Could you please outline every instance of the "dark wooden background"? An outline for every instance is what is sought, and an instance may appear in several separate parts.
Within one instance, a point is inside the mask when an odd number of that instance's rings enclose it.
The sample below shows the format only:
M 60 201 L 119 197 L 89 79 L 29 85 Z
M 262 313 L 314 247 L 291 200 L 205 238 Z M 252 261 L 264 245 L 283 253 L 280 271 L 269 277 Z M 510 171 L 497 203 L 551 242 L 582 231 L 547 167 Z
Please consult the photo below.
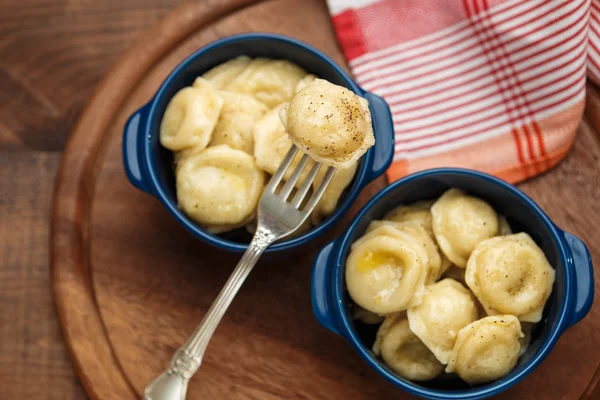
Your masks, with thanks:
M 0 400 L 58 400 L 85 399 L 84 394 L 75 376 L 63 344 L 50 288 L 48 253 L 48 229 L 50 202 L 55 175 L 63 148 L 78 116 L 95 87 L 113 63 L 127 48 L 141 32 L 180 2 L 176 0 L 0 0 Z
M 48 228 L 51 196 L 55 175 L 62 151 L 75 121 L 98 82 L 139 33 L 180 2 L 172 0 L 0 0 L 0 400 L 36 399 L 41 400 L 57 399 L 66 400 L 85 398 L 64 348 L 51 294 L 48 257 Z M 597 128 L 600 124 L 600 97 L 595 87 L 589 86 L 588 106 L 576 145 L 577 151 L 568 157 L 566 174 L 598 162 L 600 143 Z M 583 231 L 592 225 L 587 221 L 574 221 Z

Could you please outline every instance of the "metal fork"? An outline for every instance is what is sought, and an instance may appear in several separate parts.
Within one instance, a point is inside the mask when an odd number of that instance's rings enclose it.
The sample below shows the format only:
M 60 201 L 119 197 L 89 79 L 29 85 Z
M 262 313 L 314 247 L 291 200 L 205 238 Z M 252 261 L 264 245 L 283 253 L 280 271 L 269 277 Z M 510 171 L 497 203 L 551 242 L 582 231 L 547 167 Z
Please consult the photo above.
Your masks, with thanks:
M 322 164 L 315 163 L 293 197 L 290 196 L 310 157 L 304 154 L 290 177 L 279 191 L 276 191 L 285 173 L 290 166 L 298 151 L 297 147 L 293 144 L 265 189 L 259 203 L 257 228 L 253 238 L 244 254 L 226 283 L 195 331 L 185 344 L 174 354 L 169 368 L 155 379 L 144 391 L 144 400 L 184 400 L 189 380 L 199 368 L 208 343 L 227 309 L 243 283 L 266 248 L 277 240 L 291 234 L 300 227 L 314 209 L 334 175 L 335 171 L 334 167 L 328 167 L 323 180 L 305 205 L 301 207 Z

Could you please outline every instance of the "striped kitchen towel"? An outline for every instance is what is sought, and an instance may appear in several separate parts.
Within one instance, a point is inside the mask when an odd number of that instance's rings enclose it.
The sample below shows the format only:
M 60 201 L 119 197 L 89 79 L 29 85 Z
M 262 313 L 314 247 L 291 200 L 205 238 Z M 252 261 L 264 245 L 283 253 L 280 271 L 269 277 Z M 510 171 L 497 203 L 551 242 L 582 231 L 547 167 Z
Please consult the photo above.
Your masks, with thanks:
M 327 0 L 338 39 L 357 82 L 365 89 L 384 97 L 392 110 L 395 133 L 395 161 L 388 171 L 388 178 L 392 181 L 412 172 L 439 166 L 456 166 L 486 171 L 511 182 L 517 182 L 548 170 L 564 157 L 572 144 L 584 110 L 586 75 L 597 82 L 600 78 L 600 0 L 464 0 Z

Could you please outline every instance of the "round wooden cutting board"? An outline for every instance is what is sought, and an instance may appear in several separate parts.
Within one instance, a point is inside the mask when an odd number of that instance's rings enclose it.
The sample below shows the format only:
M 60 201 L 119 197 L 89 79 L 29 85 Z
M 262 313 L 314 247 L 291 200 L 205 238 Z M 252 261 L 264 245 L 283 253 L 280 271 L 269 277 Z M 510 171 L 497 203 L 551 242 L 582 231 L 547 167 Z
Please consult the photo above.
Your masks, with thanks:
M 91 400 L 139 399 L 145 386 L 168 365 L 171 356 L 197 325 L 240 257 L 208 247 L 184 231 L 155 199 L 133 188 L 125 178 L 121 158 L 121 139 L 124 122 L 133 111 L 149 100 L 168 73 L 191 52 L 217 38 L 246 31 L 267 31 L 290 35 L 316 46 L 345 66 L 323 1 L 273 0 L 269 1 L 217 0 L 184 4 L 149 32 L 113 67 L 89 103 L 69 141 L 57 179 L 51 226 L 52 280 L 63 333 L 76 370 Z M 412 398 L 373 373 L 342 339 L 320 327 L 312 315 L 309 286 L 312 259 L 317 251 L 349 222 L 349 215 L 331 233 L 292 256 L 259 263 L 230 308 L 210 344 L 199 373 L 191 381 L 187 399 L 359 399 Z M 572 155 L 555 170 L 522 186 L 562 227 L 582 237 L 588 243 L 595 258 L 600 261 L 600 235 L 595 222 L 572 208 L 576 206 L 592 216 L 600 215 L 597 165 L 600 151 L 592 132 L 583 124 Z M 571 399 L 596 396 L 594 373 L 600 360 L 600 309 L 595 305 L 587 319 L 563 335 L 554 351 L 532 375 L 499 398 L 506 399 Z M 381 180 L 367 189 L 350 215 L 385 183 Z

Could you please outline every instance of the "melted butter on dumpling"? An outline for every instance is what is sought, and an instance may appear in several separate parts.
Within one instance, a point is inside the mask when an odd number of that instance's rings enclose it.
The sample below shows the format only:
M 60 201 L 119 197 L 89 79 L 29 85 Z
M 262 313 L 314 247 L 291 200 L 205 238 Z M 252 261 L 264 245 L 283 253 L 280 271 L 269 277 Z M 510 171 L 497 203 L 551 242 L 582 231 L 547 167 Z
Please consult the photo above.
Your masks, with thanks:
M 482 241 L 498 234 L 498 217 L 494 209 L 486 202 L 478 198 L 468 195 L 457 189 L 450 189 L 443 194 L 434 204 L 431 208 L 433 230 L 438 244 L 443 252 L 454 265 L 464 268 L 471 253 L 477 244 Z
M 368 226 L 366 230 L 367 234 L 376 230 L 382 226 L 391 226 L 410 235 L 422 245 L 427 252 L 429 260 L 428 263 L 428 271 L 425 283 L 428 284 L 432 283 L 438 280 L 442 273 L 442 261 L 436 244 L 432 238 L 420 223 L 412 221 L 400 222 L 385 220 L 373 220 Z
M 373 352 L 382 358 L 385 363 L 393 370 L 401 376 L 412 381 L 424 381 L 433 379 L 442 373 L 444 368 L 434 355 L 410 329 L 405 315 L 393 315 L 386 318 L 384 322 L 380 327 L 377 333 L 376 341 L 373 347 Z
M 375 143 L 370 112 L 367 101 L 345 88 L 321 79 L 317 79 L 298 92 L 289 105 L 283 108 L 280 113 L 280 117 L 289 135 L 298 148 L 315 160 L 324 164 L 338 168 L 348 168 L 353 164 Z
M 459 332 L 463 327 L 478 319 L 478 311 L 474 300 L 469 291 L 459 283 L 451 279 L 445 279 L 434 284 L 426 286 L 424 295 L 420 304 L 414 307 L 409 308 L 407 312 L 410 328 L 443 364 L 447 364 Z
M 256 165 L 252 156 L 239 150 L 233 149 L 226 145 L 221 145 L 206 149 L 198 155 L 183 159 L 178 166 L 176 172 L 176 179 L 177 197 L 181 208 L 190 218 L 203 225 L 241 224 L 253 214 L 258 202 L 264 186 L 264 173 Z
M 202 78 L 197 78 L 192 87 L 186 87 L 177 92 L 167 105 L 160 127 L 160 139 L 161 145 L 170 150 L 175 151 L 195 147 L 201 150 L 207 146 L 211 138 L 212 132 L 217 122 L 223 101 L 217 90 L 208 82 Z
M 526 322 L 537 322 L 541 320 L 544 307 L 552 291 L 552 287 L 555 279 L 555 272 L 541 250 L 528 234 L 524 233 L 492 238 L 479 243 L 473 252 L 468 262 L 465 278 L 468 285 L 484 307 L 489 315 L 502 314 L 511 314 Z
M 236 78 L 224 89 L 236 92 L 249 94 L 269 107 L 273 107 L 281 103 L 290 101 L 294 96 L 296 88 L 299 82 L 306 74 L 304 70 L 292 62 L 285 60 L 274 60 L 263 58 L 256 58 L 251 61 L 242 72 L 237 75 Z
M 254 155 L 258 166 L 269 174 L 273 175 L 276 171 L 291 147 L 292 143 L 284 128 L 277 114 L 284 104 L 280 104 L 269 111 L 261 118 L 257 121 L 253 128 L 254 144 Z M 298 152 L 284 175 L 284 180 L 289 179 L 302 157 L 304 153 Z M 299 187 L 306 178 L 315 162 L 309 159 L 307 164 L 297 182 L 296 186 Z
M 383 219 L 386 220 L 401 222 L 408 222 L 408 221 L 420 223 L 433 238 L 431 206 L 434 204 L 434 200 L 426 200 L 424 201 L 418 201 L 411 204 L 399 206 L 385 214 Z
M 249 95 L 226 91 L 221 91 L 220 94 L 223 100 L 223 104 L 218 121 L 214 129 L 210 146 L 225 144 L 235 149 L 241 150 L 251 155 L 254 153 L 254 148 L 253 125 L 269 110 L 266 106 Z
M 211 83 L 216 89 L 223 89 L 233 81 L 251 62 L 251 58 L 247 56 L 240 56 L 218 65 L 204 73 L 202 77 Z
M 427 273 L 428 256 L 422 245 L 409 235 L 389 226 L 384 226 L 375 231 L 370 233 L 353 243 L 347 260 L 345 273 L 346 285 L 350 295 L 355 302 L 366 310 L 382 315 L 401 311 L 420 302 Z
M 462 379 L 471 384 L 486 383 L 501 378 L 510 372 L 517 363 L 521 348 L 519 340 L 522 336 L 520 321 L 513 315 L 501 315 L 482 318 L 463 328 L 459 333 L 445 372 L 454 372 Z

